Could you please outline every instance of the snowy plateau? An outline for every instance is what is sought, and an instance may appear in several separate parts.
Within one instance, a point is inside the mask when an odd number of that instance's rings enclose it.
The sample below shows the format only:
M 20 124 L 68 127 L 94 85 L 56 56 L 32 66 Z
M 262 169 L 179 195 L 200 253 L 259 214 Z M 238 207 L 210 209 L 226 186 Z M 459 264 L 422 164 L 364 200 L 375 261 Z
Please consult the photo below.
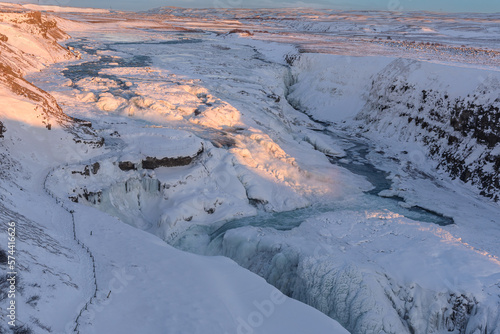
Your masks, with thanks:
M 455 14 L 420 12 L 346 11 L 299 9 L 187 9 L 167 7 L 141 12 L 0 3 L 0 333 L 137 333 L 208 334 L 295 333 L 500 334 L 500 18 L 498 14 Z

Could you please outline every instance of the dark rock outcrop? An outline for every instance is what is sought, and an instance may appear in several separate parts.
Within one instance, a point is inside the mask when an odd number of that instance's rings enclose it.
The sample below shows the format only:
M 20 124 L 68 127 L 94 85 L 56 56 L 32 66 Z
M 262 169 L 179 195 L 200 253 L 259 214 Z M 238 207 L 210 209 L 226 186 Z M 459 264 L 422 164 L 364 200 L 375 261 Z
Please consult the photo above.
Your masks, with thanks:
M 85 165 L 83 173 L 82 171 L 73 171 L 70 173 L 75 174 L 79 174 L 83 176 L 90 176 L 90 171 L 88 166 L 86 166 Z
M 6 252 L 5 250 L 4 252 L 4 250 L 0 248 L 0 265 L 4 265 L 7 264 L 8 260 L 8 256 Z
M 135 164 L 129 161 L 125 161 L 123 162 L 119 162 L 119 163 L 118 167 L 123 171 L 137 170 L 137 168 Z
M 25 71 L 33 67 L 33 55 L 24 53 L 9 44 L 6 36 L 0 35 L 0 85 L 5 87 L 17 95 L 30 100 L 36 105 L 35 110 L 39 115 L 41 125 L 50 130 L 57 124 L 73 135 L 75 142 L 88 144 L 96 147 L 103 146 L 103 139 L 97 136 L 94 130 L 90 128 L 91 124 L 80 120 L 76 120 L 65 114 L 56 101 L 53 96 L 24 79 L 23 76 Z M 39 12 L 23 12 L 10 17 L 9 22 L 14 29 L 27 30 L 32 34 L 46 40 L 47 50 L 64 58 L 71 59 L 76 58 L 56 41 L 70 37 L 57 27 L 56 21 L 50 20 L 43 14 Z
M 233 29 L 229 31 L 228 34 L 240 34 L 244 36 L 253 36 L 254 34 L 248 30 L 238 29 Z
M 85 187 L 83 190 L 83 194 L 80 194 L 77 196 L 85 198 L 85 200 L 95 205 L 99 203 L 101 203 L 102 195 L 102 191 L 98 191 L 96 192 L 88 191 Z
M 88 121 L 73 117 L 70 116 L 71 119 L 75 122 L 82 126 L 86 126 L 87 127 L 92 128 L 92 122 Z
M 97 162 L 95 163 L 91 166 L 92 175 L 93 173 L 94 175 L 97 174 L 100 168 L 100 164 Z
M 79 174 L 83 176 L 90 176 L 91 172 L 92 172 L 93 175 L 97 174 L 100 168 L 100 164 L 97 162 L 93 164 L 89 166 L 90 165 L 87 165 L 85 166 L 83 171 L 73 171 L 70 173 L 75 174 Z
M 500 156 L 495 148 L 500 144 L 500 99 L 498 95 L 500 87 L 496 86 L 487 87 L 486 83 L 466 95 L 451 97 L 447 91 L 439 91 L 431 89 L 418 89 L 416 84 L 403 77 L 398 77 L 399 74 L 381 72 L 373 81 L 366 108 L 356 117 L 364 122 L 363 128 L 367 131 L 376 131 L 387 128 L 395 129 L 401 141 L 417 141 L 423 143 L 427 149 L 427 154 L 437 162 L 437 167 L 447 172 L 451 177 L 473 185 L 478 189 L 480 194 L 496 201 L 500 201 Z
M 167 157 L 160 159 L 153 157 L 146 157 L 146 159 L 142 161 L 142 167 L 145 169 L 155 169 L 161 167 L 171 167 L 186 166 L 192 163 L 194 159 L 202 154 L 204 150 L 202 147 L 194 156 L 184 156 L 171 158 Z

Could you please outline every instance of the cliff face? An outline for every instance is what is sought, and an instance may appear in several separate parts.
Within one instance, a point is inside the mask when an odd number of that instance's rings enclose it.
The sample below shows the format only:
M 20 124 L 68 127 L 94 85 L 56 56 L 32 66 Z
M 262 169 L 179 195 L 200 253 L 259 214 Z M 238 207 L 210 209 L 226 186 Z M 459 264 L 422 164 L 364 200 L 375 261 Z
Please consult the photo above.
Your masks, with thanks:
M 453 178 L 470 184 L 477 193 L 496 201 L 500 200 L 500 73 L 465 65 L 441 64 L 400 58 L 378 57 L 356 57 L 302 54 L 292 67 L 292 80 L 288 100 L 303 109 L 318 120 L 350 125 L 352 131 L 361 133 L 375 142 L 384 143 L 391 148 L 402 162 L 407 161 L 412 165 L 424 163 L 416 168 L 437 168 Z M 417 152 L 420 158 L 414 160 L 411 155 Z
M 422 64 L 401 60 L 392 63 L 383 71 L 374 77 L 367 97 L 368 101 L 364 111 L 358 116 L 367 131 L 374 130 L 397 137 L 399 141 L 421 143 L 428 153 L 437 163 L 437 168 L 445 171 L 453 178 L 457 178 L 478 188 L 480 194 L 498 201 L 500 190 L 500 91 L 498 79 L 492 76 L 486 77 L 477 72 L 465 69 L 455 78 L 446 78 L 447 69 L 439 65 Z M 434 75 L 439 69 L 445 75 L 438 78 Z
M 58 27 L 56 21 L 39 12 L 26 11 L 20 12 L 10 12 L 0 10 L 0 59 L 3 64 L 11 68 L 15 73 L 23 75 L 29 72 L 40 69 L 49 64 L 60 61 L 74 58 L 74 55 L 62 46 L 57 43 L 70 37 Z

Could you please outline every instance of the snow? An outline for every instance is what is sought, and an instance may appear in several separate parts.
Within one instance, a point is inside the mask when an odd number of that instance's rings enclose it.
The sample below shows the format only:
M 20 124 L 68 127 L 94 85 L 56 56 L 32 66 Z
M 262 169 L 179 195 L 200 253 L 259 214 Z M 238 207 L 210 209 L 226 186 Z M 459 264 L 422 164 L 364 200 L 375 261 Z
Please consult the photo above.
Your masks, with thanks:
M 477 314 L 487 314 L 496 308 L 495 295 L 498 287 L 493 284 L 498 280 L 498 260 L 480 252 L 470 251 L 470 247 L 445 230 L 435 225 L 418 223 L 388 212 L 367 212 L 363 214 L 347 211 L 327 213 L 306 221 L 291 231 L 282 232 L 267 228 L 248 227 L 227 231 L 220 240 L 216 239 L 207 247 L 207 254 L 224 255 L 236 260 L 240 265 L 257 272 L 272 284 L 293 297 L 304 301 L 336 319 L 353 332 L 407 332 L 406 326 L 421 332 L 433 332 L 444 329 L 449 325 L 459 327 L 457 323 L 452 325 L 441 322 L 448 312 L 453 312 L 446 306 L 452 296 L 464 296 L 464 301 L 474 305 Z M 402 322 L 395 312 L 407 314 L 409 318 Z M 488 318 L 490 328 L 496 326 L 496 318 Z
M 102 288 L 95 304 L 84 317 L 80 329 L 88 333 L 127 331 L 155 333 L 165 332 L 170 333 L 188 332 L 193 333 L 220 333 L 249 332 L 262 333 L 275 332 L 298 333 L 310 330 L 320 333 L 347 333 L 344 329 L 317 311 L 283 295 L 260 278 L 239 267 L 232 261 L 222 257 L 207 258 L 175 250 L 156 237 L 125 225 L 96 210 L 87 209 L 81 215 L 77 214 L 75 219 L 84 221 L 77 233 L 83 235 L 82 239 L 94 252 L 97 264 L 96 273 Z M 105 240 L 109 247 L 102 247 L 101 240 Z M 98 265 L 107 263 L 110 267 Z
M 203 149 L 202 143 L 200 139 L 187 132 L 178 130 L 173 130 L 161 128 L 153 128 L 148 131 L 136 133 L 129 135 L 125 135 L 121 137 L 127 145 L 127 150 L 130 152 L 139 152 L 144 157 L 156 157 L 160 158 L 169 157 L 190 156 L 194 156 Z
M 362 57 L 354 57 L 346 56 L 306 54 L 295 63 L 293 76 L 295 84 L 291 86 L 288 98 L 291 103 L 304 109 L 318 119 L 333 122 L 338 122 L 350 119 L 356 116 L 366 103 L 360 96 L 360 92 L 366 91 L 370 84 L 373 76 L 384 69 L 393 59 L 385 57 L 370 57 L 370 62 Z
M 32 12 L 26 13 L 1 13 L 0 17 L 2 21 L 0 25 L 0 32 L 6 40 L 2 42 L 2 48 L 4 52 L 2 56 L 3 61 L 8 65 L 24 74 L 36 70 L 40 70 L 45 66 L 52 63 L 73 58 L 70 52 L 56 43 L 56 41 L 69 37 L 57 27 L 54 22 L 48 18 L 38 19 L 37 15 Z
M 64 42 L 73 55 L 60 46 L 56 57 L 46 49 L 56 39 L 40 37 L 36 30 L 13 27 L 11 18 L 24 14 L 7 14 L 2 26 L 14 51 L 1 56 L 28 74 L 24 82 L 18 74 L 3 73 L 0 113 L 6 132 L 1 140 L 0 219 L 18 221 L 21 287 L 19 319 L 37 333 L 69 333 L 76 327 L 82 333 L 132 332 L 157 333 L 393 333 L 480 333 L 500 328 L 499 301 L 500 264 L 498 203 L 479 195 L 479 182 L 454 180 L 428 144 L 434 141 L 470 166 L 495 176 L 494 164 L 487 158 L 498 154 L 498 148 L 469 133 L 462 135 L 443 119 L 447 109 L 433 110 L 444 96 L 484 106 L 497 104 L 498 68 L 495 64 L 497 43 L 488 35 L 497 28 L 489 24 L 487 15 L 408 13 L 398 17 L 382 12 L 338 12 L 315 10 L 212 10 L 169 8 L 143 13 L 119 13 L 55 8 L 52 18 L 74 37 Z M 402 36 L 397 46 L 374 39 L 375 33 Z M 30 94 L 22 96 L 8 89 L 8 74 Z M 456 136 L 461 143 L 455 147 L 435 135 L 441 130 Z M 404 39 L 442 43 L 444 48 L 408 44 Z M 428 131 L 412 120 L 419 116 L 436 128 Z M 152 159 L 170 164 L 145 168 L 145 161 Z M 24 39 L 39 43 L 28 56 Z M 441 215 L 455 222 L 442 227 L 432 222 L 446 221 Z M 428 101 L 421 102 L 423 89 Z

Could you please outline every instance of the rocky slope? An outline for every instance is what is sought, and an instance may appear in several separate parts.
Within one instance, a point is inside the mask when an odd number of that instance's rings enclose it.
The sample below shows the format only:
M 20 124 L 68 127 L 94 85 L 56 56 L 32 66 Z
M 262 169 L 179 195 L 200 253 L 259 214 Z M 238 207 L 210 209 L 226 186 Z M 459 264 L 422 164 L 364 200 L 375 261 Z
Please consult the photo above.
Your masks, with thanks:
M 500 190 L 500 98 L 500 75 L 495 71 L 445 64 L 437 64 L 416 60 L 386 57 L 371 57 L 370 62 L 364 57 L 302 54 L 293 64 L 288 97 L 290 102 L 320 120 L 341 124 L 350 124 L 348 128 L 380 143 L 403 163 L 407 162 L 410 169 L 429 168 L 440 170 L 452 178 L 467 184 L 478 194 L 498 201 Z
M 84 296 L 85 276 L 73 275 L 87 265 L 85 257 L 79 249 L 70 245 L 65 223 L 71 218 L 68 212 L 55 205 L 50 197 L 45 196 L 41 186 L 50 164 L 58 164 L 67 159 L 71 159 L 71 154 L 82 154 L 91 148 L 102 145 L 102 141 L 91 127 L 65 114 L 53 96 L 24 79 L 25 75 L 58 61 L 75 59 L 75 55 L 57 43 L 70 37 L 59 29 L 55 21 L 39 12 L 0 9 L 0 220 L 2 227 L 0 250 L 0 265 L 2 272 L 0 279 L 1 292 L 0 299 L 2 319 L 7 319 L 5 304 L 10 300 L 5 292 L 10 288 L 7 280 L 7 259 L 2 256 L 7 254 L 6 223 L 16 224 L 16 247 L 10 255 L 14 256 L 17 270 L 15 299 L 17 308 L 16 327 L 9 327 L 6 320 L 0 324 L 0 333 L 38 333 L 61 332 L 64 326 L 74 326 L 73 313 Z M 59 316 L 63 323 L 47 321 Z M 69 143 L 66 148 L 60 146 L 62 142 Z
M 38 12 L 31 11 L 11 12 L 5 11 L 0 13 L 0 86 L 6 90 L 33 105 L 33 109 L 21 118 L 37 119 L 32 125 L 41 126 L 51 130 L 54 125 L 64 128 L 75 136 L 75 141 L 87 142 L 96 145 L 102 145 L 101 139 L 96 137 L 94 132 L 88 125 L 66 115 L 51 95 L 22 78 L 27 73 L 41 69 L 54 62 L 73 59 L 78 56 L 57 43 L 70 37 L 58 28 L 55 20 Z M 16 119 L 15 116 L 7 114 L 4 110 L 0 115 L 5 120 L 2 124 L 0 134 L 8 129 L 8 120 Z
M 417 142 L 423 144 L 428 155 L 437 163 L 436 167 L 446 172 L 454 179 L 458 179 L 477 188 L 480 194 L 496 201 L 500 200 L 500 101 L 499 97 L 500 89 L 498 76 L 492 73 L 489 77 L 478 71 L 462 69 L 459 78 L 442 76 L 438 79 L 434 73 L 452 73 L 453 67 L 425 64 L 416 61 L 396 60 L 374 77 L 367 98 L 367 104 L 363 112 L 358 117 L 364 124 L 366 131 L 379 131 L 393 135 L 403 142 Z M 415 80 L 419 77 L 425 77 L 422 81 Z

